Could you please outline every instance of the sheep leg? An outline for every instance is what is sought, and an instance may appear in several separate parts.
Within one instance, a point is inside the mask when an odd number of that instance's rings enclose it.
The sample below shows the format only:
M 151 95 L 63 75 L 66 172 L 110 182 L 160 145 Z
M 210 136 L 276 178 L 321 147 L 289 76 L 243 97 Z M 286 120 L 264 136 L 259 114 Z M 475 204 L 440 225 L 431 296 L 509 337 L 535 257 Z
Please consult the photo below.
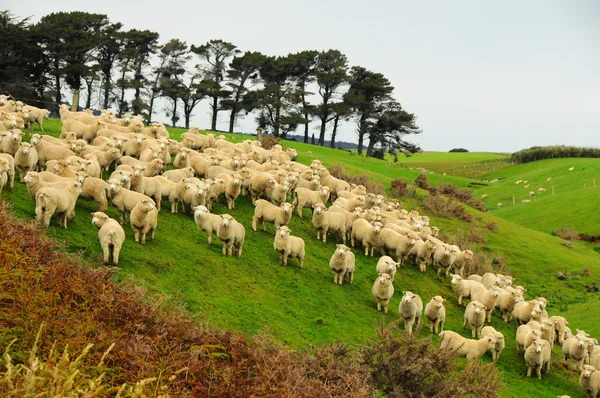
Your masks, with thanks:
M 152 228 L 151 228 L 149 232 L 150 234 L 150 240 L 153 241 L 154 239 L 154 235 L 156 228 L 154 227 Z
M 303 268 L 303 257 L 298 257 L 299 261 L 299 264 L 300 268 Z
M 227 254 L 228 256 L 232 256 L 233 248 L 233 241 L 230 241 L 227 246 Z
M 413 336 L 412 335 L 412 329 L 414 321 L 414 319 L 405 320 L 405 330 L 409 337 Z
M 263 231 L 266 232 L 266 227 L 264 223 L 264 219 L 261 219 L 260 221 Z
M 542 379 L 541 374 L 542 366 L 540 366 L 542 365 L 538 366 L 536 372 L 537 372 L 537 376 L 538 380 L 541 380 Z
M 256 233 L 257 229 L 256 227 L 257 221 L 257 217 L 255 217 L 257 216 L 253 217 L 252 222 L 252 227 L 253 231 L 255 231 Z
M 141 244 L 144 245 L 145 245 L 145 243 L 147 231 L 145 229 L 141 231 Z
M 104 191 L 103 191 L 99 198 L 96 199 L 100 206 L 99 207 L 99 211 L 102 212 L 106 212 L 107 208 L 108 208 L 107 199 L 105 195 Z
M 323 243 L 326 243 L 326 239 L 328 230 L 328 227 L 327 226 L 323 228 Z
M 120 243 L 114 243 L 113 246 L 113 263 L 116 267 L 118 265 L 119 257 L 120 252 L 122 244 Z
M 108 264 L 109 260 L 110 252 L 110 244 L 106 242 L 102 243 L 103 254 L 103 258 L 104 264 Z
M 369 247 L 367 243 L 366 245 L 364 241 L 363 240 L 363 244 L 365 251 L 365 256 L 368 256 L 369 254 Z
M 134 239 L 136 243 L 140 243 L 140 231 L 138 229 L 134 229 Z
M 287 266 L 287 262 L 289 254 L 288 253 L 284 253 L 283 256 L 283 265 L 286 266 Z
M 378 299 L 377 306 L 377 310 L 380 311 L 381 311 L 381 303 Z
M 227 246 L 225 242 L 223 242 L 222 245 L 222 255 L 226 255 L 227 248 L 225 247 Z
M 354 283 L 353 282 L 353 280 L 354 272 L 351 272 L 350 275 L 350 284 Z
M 388 304 L 389 300 L 384 300 L 384 304 L 383 302 L 384 308 L 384 313 L 387 314 L 388 312 Z

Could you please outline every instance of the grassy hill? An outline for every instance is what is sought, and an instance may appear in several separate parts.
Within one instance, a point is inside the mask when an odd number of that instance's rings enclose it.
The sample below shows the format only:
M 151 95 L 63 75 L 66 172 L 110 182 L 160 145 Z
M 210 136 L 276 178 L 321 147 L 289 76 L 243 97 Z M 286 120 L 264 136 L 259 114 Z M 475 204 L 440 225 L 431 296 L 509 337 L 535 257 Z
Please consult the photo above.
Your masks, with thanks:
M 298 348 L 340 340 L 356 347 L 374 336 L 374 325 L 383 317 L 388 321 L 399 319 L 397 311 L 402 290 L 410 290 L 420 295 L 425 302 L 438 293 L 448 299 L 446 328 L 459 331 L 466 336 L 471 334 L 461 328 L 464 309 L 458 307 L 448 279 L 436 277 L 434 269 L 422 274 L 411 264 L 399 271 L 395 285 L 396 292 L 387 315 L 377 312 L 371 288 L 376 275 L 375 268 L 377 258 L 365 257 L 360 250 L 354 250 L 358 261 L 353 285 L 334 286 L 327 263 L 336 246 L 333 236 L 326 244 L 315 241 L 316 234 L 310 222 L 310 212 L 305 208 L 303 220 L 293 216 L 290 226 L 294 234 L 305 238 L 307 257 L 302 270 L 292 258 L 286 268 L 278 266 L 278 256 L 272 248 L 275 227 L 268 225 L 267 232 L 253 232 L 250 227 L 253 209 L 247 198 L 240 196 L 232 212 L 220 203 L 214 206 L 214 213 L 230 213 L 246 227 L 246 241 L 241 259 L 222 256 L 218 238 L 208 247 L 205 234 L 198 231 L 191 217 L 183 214 L 170 215 L 167 202 L 160 213 L 156 240 L 143 247 L 134 243 L 131 228 L 125 227 L 127 239 L 122 251 L 117 280 L 131 278 L 154 293 L 162 293 L 177 301 L 184 302 L 191 313 L 196 314 L 210 326 L 253 334 L 266 334 L 288 346 Z M 571 327 L 583 329 L 595 335 L 600 335 L 600 323 L 588 313 L 596 310 L 600 302 L 598 296 L 586 292 L 584 285 L 599 280 L 598 254 L 583 244 L 577 243 L 570 249 L 562 245 L 562 240 L 544 233 L 523 227 L 492 214 L 469 210 L 476 218 L 472 224 L 453 219 L 431 217 L 432 224 L 449 236 L 475 234 L 479 243 L 473 245 L 475 251 L 495 259 L 526 288 L 528 297 L 542 295 L 550 300 L 549 313 L 566 315 Z M 552 397 L 563 394 L 579 397 L 585 396 L 578 386 L 578 374 L 556 365 L 542 382 L 524 377 L 527 369 L 521 354 L 517 354 L 514 345 L 515 325 L 504 323 L 494 315 L 492 325 L 504 333 L 508 344 L 497 367 L 503 374 L 504 387 L 499 394 L 504 397 Z M 292 142 L 284 142 L 299 152 L 299 161 L 308 165 L 313 158 L 319 158 L 326 166 L 341 163 L 349 173 L 366 174 L 389 187 L 391 179 L 404 178 L 412 182 L 419 172 L 382 161 L 351 155 L 347 152 Z M 97 210 L 96 203 L 79 200 L 77 208 L 77 216 L 67 230 L 50 227 L 48 235 L 66 242 L 65 250 L 82 253 L 84 258 L 97 259 L 101 251 L 89 213 Z M 3 191 L 2 196 L 12 202 L 15 214 L 20 218 L 34 218 L 34 207 L 23 185 L 17 183 L 13 193 Z M 584 268 L 590 268 L 592 276 L 580 280 L 560 281 L 554 278 L 555 272 L 567 270 L 580 275 Z M 433 185 L 444 181 L 467 187 L 473 180 L 433 174 L 427 176 Z M 50 134 L 58 135 L 61 123 L 48 120 L 47 129 Z M 420 206 L 421 198 L 406 199 L 407 207 Z M 553 361 L 560 361 L 559 348 L 554 348 Z M 232 141 L 247 140 L 248 136 L 231 136 Z M 177 139 L 183 130 L 172 130 L 172 136 Z M 429 336 L 429 330 L 423 327 L 419 336 Z M 111 207 L 107 213 L 115 218 L 118 212 Z M 478 190 L 496 189 L 496 184 Z
M 510 167 L 485 175 L 486 179 L 499 179 L 499 181 L 488 186 L 477 188 L 477 193 L 489 195 L 485 200 L 488 207 L 493 214 L 527 227 L 549 233 L 561 228 L 572 228 L 581 233 L 592 235 L 600 235 L 600 223 L 591 215 L 597 212 L 600 181 L 600 159 L 549 159 Z M 530 199 L 532 203 L 522 204 L 523 199 Z M 517 180 L 524 180 L 528 183 L 515 184 Z M 530 191 L 537 193 L 533 198 L 528 195 Z M 499 202 L 504 204 L 502 208 L 496 208 Z M 538 192 L 538 188 L 544 188 L 546 192 Z M 511 203 L 514 196 L 516 207 Z M 568 170 L 573 167 L 573 171 Z

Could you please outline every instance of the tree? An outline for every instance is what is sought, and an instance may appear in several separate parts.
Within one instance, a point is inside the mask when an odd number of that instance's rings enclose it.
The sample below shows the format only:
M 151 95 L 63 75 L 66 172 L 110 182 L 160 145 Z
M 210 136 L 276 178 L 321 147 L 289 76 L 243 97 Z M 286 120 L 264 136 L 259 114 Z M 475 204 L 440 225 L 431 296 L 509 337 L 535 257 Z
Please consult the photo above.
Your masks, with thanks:
M 350 72 L 349 84 L 350 86 L 348 91 L 344 96 L 344 100 L 357 116 L 358 138 L 358 154 L 362 155 L 364 138 L 368 133 L 369 125 L 377 114 L 378 110 L 382 104 L 391 99 L 391 94 L 394 88 L 389 81 L 383 74 L 370 71 L 363 67 L 357 66 L 353 66 Z
M 317 61 L 318 51 L 312 50 L 307 50 L 299 53 L 288 55 L 294 61 L 294 66 L 292 75 L 301 100 L 300 105 L 302 114 L 305 120 L 303 123 L 304 125 L 304 143 L 308 143 L 309 138 L 308 135 L 310 119 L 315 110 L 315 106 L 307 102 L 307 96 L 312 95 L 312 93 L 307 91 L 307 87 L 315 80 L 314 74 L 315 66 Z
M 417 145 L 404 141 L 404 136 L 411 134 L 419 134 L 422 132 L 416 125 L 416 118 L 414 114 L 409 113 L 402 109 L 401 105 L 394 101 L 389 102 L 391 103 L 386 104 L 384 109 L 378 116 L 376 122 L 371 126 L 369 134 L 369 143 L 367 151 L 367 156 L 372 156 L 376 145 L 380 147 L 383 152 L 388 152 L 392 154 L 399 152 L 407 153 L 411 154 L 422 151 Z
M 177 39 L 172 39 L 160 48 L 160 53 L 165 57 L 166 61 L 163 67 L 159 70 L 160 78 L 161 95 L 171 99 L 172 106 L 167 113 L 171 116 L 172 126 L 176 126 L 178 119 L 178 100 L 182 95 L 185 90 L 182 82 L 182 78 L 186 71 L 185 64 L 190 58 L 189 50 L 187 44 Z
M 195 108 L 206 95 L 199 80 L 200 76 L 199 74 L 193 74 L 190 79 L 189 83 L 180 82 L 180 99 L 182 100 L 184 108 L 185 128 L 189 129 L 190 125 L 190 120 L 193 109 Z
M 134 89 L 134 98 L 132 102 L 132 112 L 137 115 L 144 115 L 144 109 L 147 109 L 147 118 L 148 123 L 152 119 L 153 104 L 155 96 L 150 96 L 149 103 L 146 107 L 141 97 L 142 95 L 142 88 L 147 87 L 148 82 L 144 75 L 144 68 L 150 64 L 150 57 L 155 54 L 158 48 L 158 41 L 159 35 L 158 33 L 146 30 L 141 31 L 133 29 L 128 32 L 128 39 L 130 48 L 133 52 L 132 67 L 134 73 L 134 77 L 129 86 Z
M 332 132 L 330 140 L 330 147 L 335 149 L 337 131 L 339 124 L 339 120 L 342 119 L 347 120 L 350 116 L 352 112 L 350 107 L 345 101 L 339 102 L 331 103 L 331 110 L 333 114 L 333 119 L 332 117 L 334 123 Z
M 274 136 L 279 137 L 282 127 L 283 121 L 289 123 L 289 119 L 295 119 L 295 116 L 288 118 L 288 116 L 297 113 L 295 107 L 300 101 L 294 86 L 292 76 L 294 66 L 289 57 L 283 57 L 267 57 L 260 68 L 260 74 L 264 87 L 254 93 L 256 106 L 261 110 L 260 116 L 257 120 L 262 127 L 272 126 Z M 292 131 L 288 128 L 286 133 Z
M 124 37 L 120 31 L 123 25 L 120 23 L 113 23 L 105 26 L 100 33 L 101 37 L 101 41 L 97 49 L 97 54 L 96 58 L 99 70 L 101 72 L 103 79 L 103 96 L 102 107 L 107 110 L 110 104 L 110 99 L 109 95 L 113 87 L 112 74 L 116 60 L 122 49 Z
M 204 61 L 205 65 L 199 65 L 199 68 L 204 77 L 202 84 L 203 88 L 208 96 L 212 98 L 211 108 L 212 112 L 211 125 L 211 130 L 216 130 L 216 126 L 219 107 L 219 98 L 227 97 L 230 93 L 222 88 L 222 83 L 225 71 L 227 67 L 227 60 L 233 56 L 242 52 L 237 49 L 235 45 L 221 40 L 211 40 L 202 46 L 191 46 L 191 51 L 196 54 Z
M 241 56 L 233 58 L 226 73 L 228 81 L 226 85 L 229 89 L 229 97 L 222 99 L 220 105 L 222 110 L 230 110 L 229 133 L 233 132 L 236 119 L 239 113 L 243 111 L 249 112 L 252 111 L 254 102 L 251 99 L 252 95 L 248 95 L 249 88 L 258 80 L 258 73 L 259 69 L 266 57 L 261 53 L 248 51 Z
M 322 103 L 316 107 L 316 113 L 321 122 L 319 140 L 319 145 L 324 146 L 326 126 L 331 119 L 329 119 L 332 111 L 331 101 L 334 97 L 338 88 L 347 80 L 347 57 L 338 50 L 329 50 L 326 52 L 322 52 L 317 56 L 314 74 L 318 85 L 318 92 L 322 99 Z

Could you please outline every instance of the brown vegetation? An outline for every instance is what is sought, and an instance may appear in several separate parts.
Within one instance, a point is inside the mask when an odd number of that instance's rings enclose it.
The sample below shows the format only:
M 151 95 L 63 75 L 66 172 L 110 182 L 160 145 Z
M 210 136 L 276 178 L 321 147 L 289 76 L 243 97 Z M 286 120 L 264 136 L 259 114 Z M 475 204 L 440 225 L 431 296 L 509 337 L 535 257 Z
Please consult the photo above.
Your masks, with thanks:
M 329 167 L 329 171 L 331 175 L 344 181 L 358 185 L 364 185 L 368 193 L 380 194 L 385 195 L 385 186 L 381 183 L 370 180 L 368 176 L 363 174 L 359 175 L 351 175 L 346 173 L 343 164 L 336 164 Z
M 263 149 L 268 150 L 272 149 L 272 147 L 279 143 L 280 139 L 280 138 L 272 136 L 262 136 L 260 141 Z

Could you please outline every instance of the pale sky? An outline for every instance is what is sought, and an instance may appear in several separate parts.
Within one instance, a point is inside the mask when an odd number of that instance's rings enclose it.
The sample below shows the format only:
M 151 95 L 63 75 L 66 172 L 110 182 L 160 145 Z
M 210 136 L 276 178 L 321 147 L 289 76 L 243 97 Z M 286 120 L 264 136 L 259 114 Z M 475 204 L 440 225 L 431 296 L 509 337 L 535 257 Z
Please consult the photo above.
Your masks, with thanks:
M 46 2 L 23 0 L 10 4 L 10 11 L 19 16 L 32 16 L 34 21 L 51 12 L 76 10 L 107 14 L 112 22 L 122 22 L 125 29 L 148 29 L 160 33 L 160 44 L 176 37 L 190 44 L 201 45 L 211 39 L 222 39 L 233 43 L 241 50 L 259 51 L 267 55 L 283 55 L 309 49 L 324 50 L 335 48 L 346 54 L 350 65 L 359 65 L 384 74 L 396 88 L 395 97 L 407 111 L 415 113 L 423 134 L 407 138 L 429 151 L 447 151 L 458 146 L 474 151 L 510 152 L 536 145 L 556 144 L 600 147 L 600 2 L 596 0 L 540 0 L 491 2 L 478 0 L 434 1 L 421 2 L 407 1 L 306 0 L 298 1 L 271 0 L 202 2 L 181 0 L 168 2 L 151 0 L 143 2 L 105 0 L 101 2 L 77 2 L 58 0 Z M 211 124 L 206 100 L 195 112 L 192 124 L 205 128 Z M 356 127 L 353 122 L 342 126 L 338 139 L 356 142 Z M 255 131 L 256 125 L 253 116 L 239 121 L 236 131 Z M 221 112 L 217 128 L 227 130 L 228 113 Z M 310 129 L 318 135 L 319 122 L 313 122 Z M 155 114 L 154 119 L 168 122 L 164 114 Z

